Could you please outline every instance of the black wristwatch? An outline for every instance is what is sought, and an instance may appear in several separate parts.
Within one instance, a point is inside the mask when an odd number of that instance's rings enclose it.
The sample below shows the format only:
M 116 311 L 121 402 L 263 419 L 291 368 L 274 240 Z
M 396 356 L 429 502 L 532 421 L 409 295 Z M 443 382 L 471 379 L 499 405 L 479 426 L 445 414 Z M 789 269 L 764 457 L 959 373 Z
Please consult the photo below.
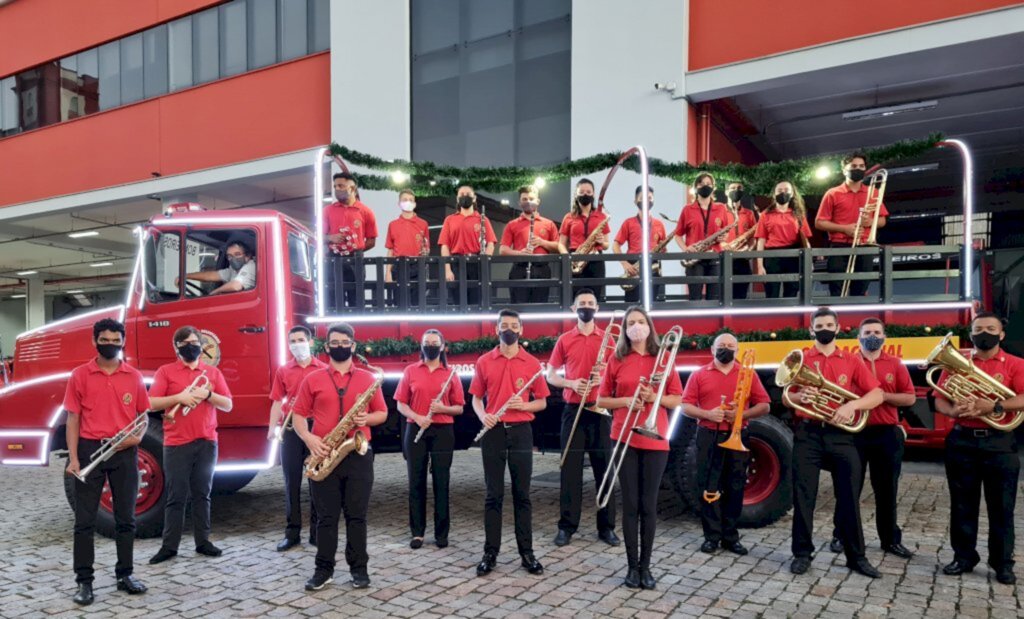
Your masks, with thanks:
M 1002 401 L 996 401 L 993 407 L 993 413 L 997 414 L 1001 414 L 1004 413 L 1004 407 Z
M 212 390 L 208 390 L 208 394 L 207 398 L 204 399 L 204 401 L 209 401 L 212 396 L 214 392 Z

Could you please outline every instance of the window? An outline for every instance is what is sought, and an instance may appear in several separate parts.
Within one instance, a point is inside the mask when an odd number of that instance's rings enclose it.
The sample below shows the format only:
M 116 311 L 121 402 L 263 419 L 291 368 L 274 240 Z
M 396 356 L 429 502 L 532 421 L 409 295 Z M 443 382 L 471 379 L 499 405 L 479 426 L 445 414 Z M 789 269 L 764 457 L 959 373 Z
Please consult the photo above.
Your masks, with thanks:
M 104 110 L 121 105 L 120 68 L 120 41 L 114 41 L 98 48 L 99 80 L 99 97 L 100 109 Z
M 18 100 L 14 77 L 10 77 L 0 81 L 0 137 L 14 134 L 19 131 L 20 124 L 18 116 Z
M 244 0 L 237 0 L 228 4 L 220 6 L 220 28 L 219 32 L 220 54 L 220 77 L 226 77 L 243 73 L 247 70 L 246 52 L 247 48 L 246 15 L 246 5 Z
M 309 53 L 313 53 L 329 49 L 330 39 L 330 25 L 329 8 L 330 0 L 309 0 L 308 11 L 309 37 Z
M 192 29 L 192 17 L 188 17 L 168 23 L 169 90 L 173 91 L 192 86 L 193 82 Z
M 278 54 L 277 47 L 277 0 L 249 0 L 248 11 L 248 68 L 252 70 L 273 64 L 277 61 Z
M 149 302 L 156 303 L 178 300 L 180 296 L 179 287 L 176 281 L 180 275 L 180 235 L 176 233 L 163 233 L 151 229 L 143 247 L 146 295 Z
M 144 85 L 144 98 L 152 98 L 168 92 L 168 31 L 167 26 L 158 26 L 143 33 L 143 63 Z
M 279 43 L 280 60 L 284 61 L 303 56 L 308 53 L 307 18 L 307 4 L 303 2 L 296 2 L 292 0 L 278 0 L 280 44 Z
M 219 59 L 220 49 L 218 41 L 218 9 L 214 8 L 193 16 L 192 26 L 193 38 L 193 72 L 195 85 L 218 79 L 220 63 Z
M 143 68 L 142 35 L 138 34 L 122 39 L 120 48 L 121 82 L 121 103 L 126 104 L 141 100 L 144 95 Z
M 310 255 L 311 249 L 308 243 L 294 233 L 290 233 L 288 240 L 290 269 L 292 274 L 299 276 L 308 281 L 311 280 L 311 259 Z
M 230 281 L 237 279 L 242 286 L 242 291 L 254 289 L 256 283 L 257 264 L 255 254 L 249 263 L 239 271 L 233 271 L 229 266 L 227 251 L 233 243 L 240 242 L 249 249 L 251 255 L 255 246 L 256 232 L 245 230 L 229 229 L 227 230 L 196 230 L 189 233 L 186 241 L 185 269 L 186 275 L 185 298 L 196 298 L 209 296 Z

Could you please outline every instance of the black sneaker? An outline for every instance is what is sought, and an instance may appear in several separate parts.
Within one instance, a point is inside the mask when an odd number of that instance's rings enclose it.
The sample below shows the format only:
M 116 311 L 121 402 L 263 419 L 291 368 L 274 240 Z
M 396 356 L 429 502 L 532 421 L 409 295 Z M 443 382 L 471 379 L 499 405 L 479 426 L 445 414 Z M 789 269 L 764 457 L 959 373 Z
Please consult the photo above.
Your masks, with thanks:
M 829 547 L 830 551 L 837 554 L 840 554 L 844 552 L 844 546 L 843 541 L 836 537 L 833 537 L 830 542 Z
M 798 575 L 805 574 L 808 570 L 811 564 L 811 559 L 808 557 L 794 557 L 791 563 L 790 569 L 791 573 Z
M 361 589 L 368 588 L 371 582 L 366 572 L 360 572 L 358 573 L 353 573 L 351 582 L 354 589 Z
M 178 552 L 162 546 L 155 555 L 149 559 L 149 564 L 158 564 L 168 560 L 176 556 Z
M 203 555 L 213 557 L 218 557 L 223 554 L 222 550 L 217 547 L 210 542 L 207 541 L 202 544 L 196 548 L 196 552 Z
M 325 586 L 333 581 L 333 575 L 329 572 L 317 570 L 314 574 L 305 584 L 305 590 L 310 591 L 317 591 L 323 589 Z

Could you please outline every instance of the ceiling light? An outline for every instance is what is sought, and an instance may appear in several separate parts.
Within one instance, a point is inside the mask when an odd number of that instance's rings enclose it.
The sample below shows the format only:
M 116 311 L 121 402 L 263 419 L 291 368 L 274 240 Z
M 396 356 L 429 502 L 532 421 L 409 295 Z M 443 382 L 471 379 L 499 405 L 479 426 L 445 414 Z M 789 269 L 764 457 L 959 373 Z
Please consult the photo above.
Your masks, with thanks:
M 541 189 L 545 187 L 546 185 L 546 179 L 543 178 L 538 176 L 534 181 L 534 185 L 537 189 Z
M 862 120 L 886 117 L 908 112 L 923 111 L 936 108 L 938 103 L 937 99 L 917 102 L 888 106 L 870 108 L 862 110 L 853 111 L 842 114 L 842 119 L 847 120 Z
M 68 238 L 74 238 L 74 239 L 94 236 L 98 236 L 100 232 L 93 230 L 90 231 L 74 232 L 68 234 Z
M 936 170 L 940 167 L 938 163 L 929 163 L 927 164 L 922 164 L 892 168 L 887 170 L 889 176 L 901 174 Z
M 24 294 L 15 294 L 17 295 L 13 295 L 9 298 L 13 299 L 17 299 L 26 298 L 26 295 Z
M 825 180 L 831 175 L 831 171 L 827 165 L 821 165 L 816 169 L 815 173 L 815 177 L 820 180 Z
M 84 292 L 84 290 L 70 290 L 65 292 L 67 293 L 65 294 L 80 294 Z
M 39 272 L 35 270 L 27 270 L 25 271 L 21 271 L 16 273 L 16 275 L 22 276 L 26 276 L 36 274 Z
M 111 266 L 114 264 L 111 262 L 100 262 L 98 263 L 93 263 L 88 266 L 95 268 Z

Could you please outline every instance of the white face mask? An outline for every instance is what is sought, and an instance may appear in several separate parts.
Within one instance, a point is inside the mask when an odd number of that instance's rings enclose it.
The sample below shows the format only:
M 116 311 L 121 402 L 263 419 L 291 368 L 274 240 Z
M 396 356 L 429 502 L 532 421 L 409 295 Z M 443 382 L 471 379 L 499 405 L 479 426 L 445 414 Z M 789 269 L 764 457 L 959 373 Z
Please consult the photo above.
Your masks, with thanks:
M 289 349 L 295 358 L 300 361 L 304 361 L 311 357 L 310 346 L 309 342 L 289 343 Z
M 416 204 L 412 201 L 403 201 L 399 203 L 400 209 L 404 212 L 412 212 L 415 208 Z
M 627 336 L 631 341 L 636 342 L 646 341 L 650 333 L 649 325 L 637 323 L 629 326 L 627 329 Z

